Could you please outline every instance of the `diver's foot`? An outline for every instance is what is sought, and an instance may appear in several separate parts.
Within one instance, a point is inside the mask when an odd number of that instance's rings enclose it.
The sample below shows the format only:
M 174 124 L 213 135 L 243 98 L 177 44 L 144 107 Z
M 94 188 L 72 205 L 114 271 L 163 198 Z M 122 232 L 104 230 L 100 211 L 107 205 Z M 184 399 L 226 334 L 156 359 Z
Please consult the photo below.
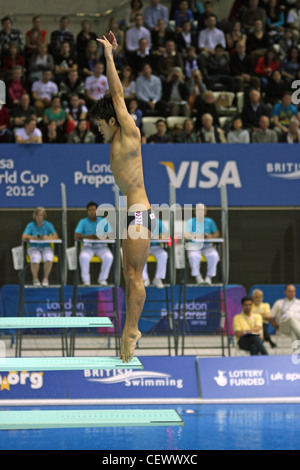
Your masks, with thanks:
M 130 362 L 133 358 L 133 357 L 137 343 L 143 335 L 139 331 L 130 333 L 125 330 L 124 330 L 122 335 L 121 344 L 121 353 L 120 358 L 122 359 L 123 363 L 128 362 Z

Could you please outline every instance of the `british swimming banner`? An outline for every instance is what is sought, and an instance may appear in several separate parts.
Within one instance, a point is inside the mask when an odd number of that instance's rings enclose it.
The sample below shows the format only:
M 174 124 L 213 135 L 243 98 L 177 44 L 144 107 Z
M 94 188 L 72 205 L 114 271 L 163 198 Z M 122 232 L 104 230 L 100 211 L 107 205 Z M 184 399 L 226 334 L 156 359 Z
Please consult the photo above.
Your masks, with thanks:
M 150 144 L 142 146 L 143 161 L 146 189 L 152 204 L 169 203 L 169 184 L 175 185 L 177 201 L 180 205 L 202 202 L 209 206 L 220 206 L 220 185 L 227 185 L 229 206 L 300 206 L 300 156 L 298 146 L 287 144 L 251 144 L 245 145 L 217 144 Z M 68 207 L 84 207 L 86 200 L 95 200 L 101 204 L 114 204 L 115 194 L 113 190 L 115 182 L 110 166 L 109 145 L 97 144 L 82 145 L 76 144 L 21 145 L 13 144 L 1 144 L 0 149 L 0 187 L 1 207 L 6 208 L 29 208 L 38 206 L 53 207 L 61 207 L 60 183 L 66 183 Z

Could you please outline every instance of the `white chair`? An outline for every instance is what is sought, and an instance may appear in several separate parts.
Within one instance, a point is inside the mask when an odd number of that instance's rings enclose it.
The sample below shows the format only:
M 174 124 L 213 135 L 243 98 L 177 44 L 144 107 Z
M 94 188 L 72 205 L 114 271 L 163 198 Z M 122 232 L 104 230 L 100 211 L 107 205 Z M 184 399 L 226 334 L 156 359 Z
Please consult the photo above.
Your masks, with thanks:
M 168 129 L 172 129 L 176 126 L 174 125 L 180 125 L 178 126 L 183 127 L 184 122 L 189 118 L 182 116 L 170 116 L 169 118 L 168 116 L 166 120 Z
M 157 131 L 156 126 L 156 122 L 160 119 L 166 120 L 162 117 L 152 116 L 154 117 L 143 117 L 142 120 L 142 126 L 143 132 L 146 138 L 150 137 L 151 135 L 156 134 Z
M 241 113 L 243 109 L 244 105 L 244 92 L 239 92 L 236 94 L 237 98 L 237 109 L 239 113 Z
M 275 354 L 278 355 L 291 355 L 293 352 L 292 346 L 293 340 L 290 335 L 284 334 L 279 331 L 277 331 L 276 336 L 276 347 Z
M 226 91 L 215 91 L 217 92 L 213 92 L 214 97 L 214 101 L 215 101 L 218 113 L 222 114 L 223 115 L 231 115 L 237 112 L 237 107 L 233 106 L 233 102 L 235 98 L 235 93 Z M 217 104 L 218 100 L 221 96 L 226 96 L 226 100 L 228 97 L 228 106 L 224 107 Z

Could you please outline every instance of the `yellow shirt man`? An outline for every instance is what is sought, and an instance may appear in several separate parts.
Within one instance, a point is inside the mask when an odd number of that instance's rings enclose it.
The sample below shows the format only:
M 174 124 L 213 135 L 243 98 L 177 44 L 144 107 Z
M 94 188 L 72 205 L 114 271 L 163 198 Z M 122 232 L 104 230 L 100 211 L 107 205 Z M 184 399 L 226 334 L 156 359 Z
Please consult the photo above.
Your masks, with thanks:
M 271 308 L 269 303 L 265 303 L 263 302 L 258 305 L 256 305 L 253 301 L 252 309 L 251 313 L 260 314 L 262 317 L 263 323 L 268 324 L 268 318 L 270 318 L 271 314 Z
M 256 327 L 260 327 L 259 333 L 254 333 L 261 335 L 262 333 L 262 317 L 260 314 L 254 313 L 253 314 L 252 311 L 250 316 L 246 315 L 243 313 L 236 315 L 233 320 L 233 328 L 235 332 L 244 332 L 244 334 L 247 334 L 247 331 L 251 331 L 252 330 Z M 238 342 L 240 338 L 241 337 L 236 335 L 236 341 Z

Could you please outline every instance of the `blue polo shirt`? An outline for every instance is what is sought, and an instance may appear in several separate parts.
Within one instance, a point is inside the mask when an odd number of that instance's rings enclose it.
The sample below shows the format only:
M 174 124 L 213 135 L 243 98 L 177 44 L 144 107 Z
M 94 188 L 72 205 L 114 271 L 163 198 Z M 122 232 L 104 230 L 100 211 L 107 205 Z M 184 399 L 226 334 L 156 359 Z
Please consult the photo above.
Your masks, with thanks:
M 25 229 L 24 234 L 30 236 L 47 236 L 56 234 L 56 231 L 52 223 L 49 222 L 45 220 L 41 226 L 38 226 L 36 222 L 34 221 L 28 224 Z M 50 247 L 49 243 L 45 244 L 47 243 L 41 245 L 36 243 L 30 243 L 29 246 L 31 248 L 37 248 L 35 247 L 43 248 Z
M 156 237 L 164 236 L 165 235 L 169 235 L 169 233 L 166 228 L 162 221 L 163 220 L 157 219 L 156 221 L 156 225 L 154 230 L 153 233 Z M 151 242 L 151 246 L 157 246 L 161 244 L 157 241 L 153 240 Z
M 198 234 L 212 234 L 218 231 L 218 228 L 213 219 L 206 217 L 204 219 L 204 225 L 203 222 L 197 221 L 196 217 L 192 218 L 187 221 L 185 231 L 189 233 Z M 205 242 L 203 246 L 206 247 L 212 244 L 209 242 Z M 197 242 L 193 240 L 192 240 L 189 242 Z
M 99 217 L 98 216 L 96 221 L 92 221 L 88 216 L 87 218 L 81 219 L 78 224 L 75 230 L 75 233 L 78 233 L 84 236 L 88 236 L 93 235 L 97 237 L 97 228 L 98 224 L 105 218 Z M 98 228 L 98 231 L 100 235 L 104 235 L 106 233 L 111 233 L 112 229 L 109 223 L 108 222 L 104 225 L 105 224 L 100 224 Z M 90 243 L 91 247 L 95 247 L 95 243 L 91 244 Z M 89 244 L 85 243 L 85 247 Z

